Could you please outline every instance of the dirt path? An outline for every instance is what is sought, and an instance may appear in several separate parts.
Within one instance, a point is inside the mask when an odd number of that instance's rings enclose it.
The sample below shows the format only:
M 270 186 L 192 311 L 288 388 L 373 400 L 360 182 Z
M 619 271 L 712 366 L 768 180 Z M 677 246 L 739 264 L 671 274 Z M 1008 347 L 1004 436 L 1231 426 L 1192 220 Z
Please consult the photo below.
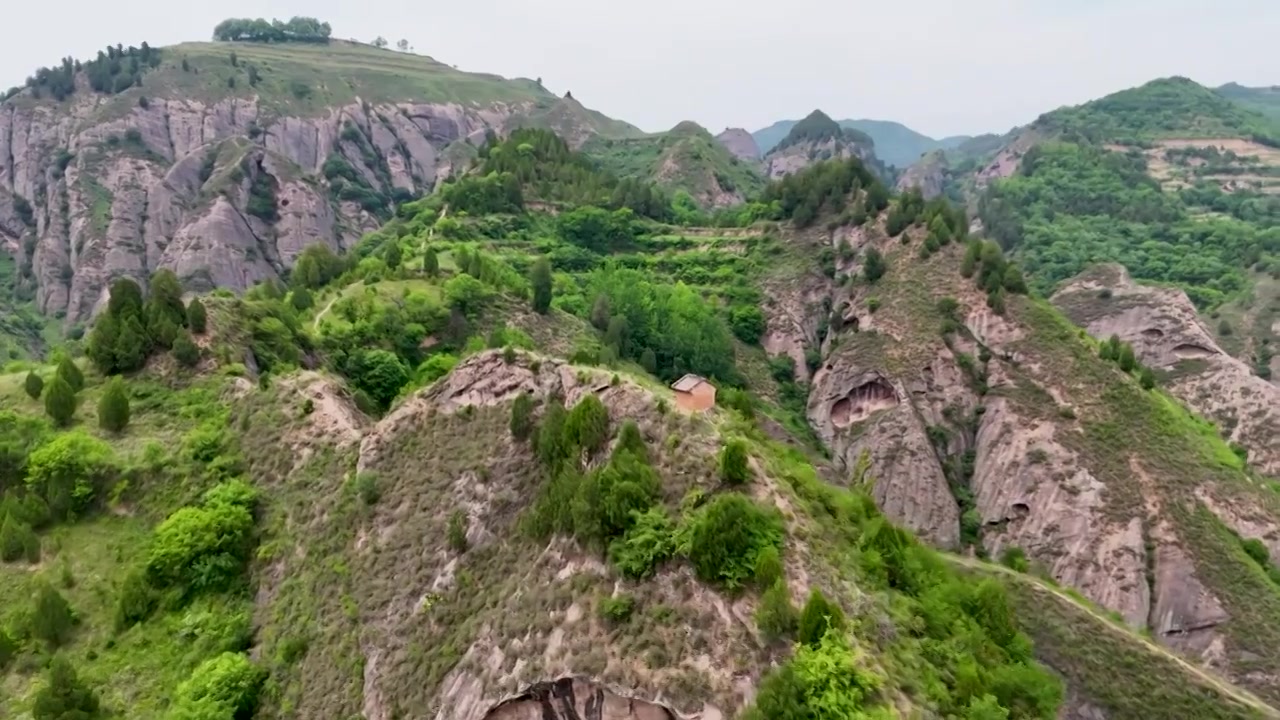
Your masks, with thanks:
M 1265 717 L 1280 719 L 1280 711 L 1246 690 L 1238 687 L 1192 663 L 1177 654 L 1142 636 L 1117 626 L 1113 621 L 1094 608 L 1082 603 L 1061 589 L 1053 586 L 1033 576 L 1016 572 L 1011 569 L 970 558 L 943 554 L 946 559 L 954 564 L 985 572 L 997 572 L 1016 577 L 1021 581 L 1029 583 L 1036 591 L 1051 594 L 1074 605 L 1093 616 L 1102 627 L 1131 641 L 1141 643 L 1150 652 L 1177 664 L 1187 672 L 1223 695 L 1246 707 L 1255 710 Z
M 332 298 L 320 312 L 316 316 L 313 322 L 313 332 L 318 332 L 318 327 L 321 320 L 330 310 L 334 303 L 343 297 L 340 291 L 339 294 Z

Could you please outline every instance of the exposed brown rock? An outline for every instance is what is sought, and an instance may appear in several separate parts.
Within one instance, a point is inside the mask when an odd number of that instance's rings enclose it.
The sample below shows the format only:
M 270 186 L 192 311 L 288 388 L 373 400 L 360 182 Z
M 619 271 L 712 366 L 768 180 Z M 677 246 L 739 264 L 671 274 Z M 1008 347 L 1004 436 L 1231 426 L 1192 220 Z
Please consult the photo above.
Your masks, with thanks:
M 1247 448 L 1249 464 L 1268 475 L 1280 475 L 1280 444 L 1274 441 L 1280 434 L 1280 388 L 1255 375 L 1247 365 L 1224 352 L 1198 318 L 1197 311 L 1184 292 L 1176 289 L 1145 286 L 1134 282 L 1122 267 L 1111 265 L 1090 270 L 1064 286 L 1051 300 L 1073 321 L 1085 327 L 1090 334 L 1102 340 L 1114 335 L 1131 344 L 1143 365 L 1169 372 L 1168 390 L 1200 414 L 1215 421 L 1228 439 Z
M 751 162 L 759 161 L 761 157 L 760 150 L 752 135 L 743 128 L 728 128 L 715 138 L 719 142 L 735 156 L 744 161 Z
M 941 150 L 928 152 L 919 160 L 904 171 L 897 182 L 896 188 L 900 192 L 914 188 L 918 188 L 926 200 L 942 196 L 948 168 L 945 153 Z

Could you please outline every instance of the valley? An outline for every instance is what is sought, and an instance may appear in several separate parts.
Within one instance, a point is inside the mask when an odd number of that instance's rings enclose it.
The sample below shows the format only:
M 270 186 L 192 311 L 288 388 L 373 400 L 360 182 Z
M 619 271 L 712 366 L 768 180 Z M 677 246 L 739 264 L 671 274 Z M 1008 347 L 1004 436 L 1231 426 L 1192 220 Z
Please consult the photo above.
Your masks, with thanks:
M 894 122 L 836 121 L 821 111 L 759 131 L 710 132 L 691 120 L 652 134 L 525 80 L 464 72 L 432 58 L 331 38 L 327 22 L 224 22 L 216 42 L 106 49 L 100 59 L 42 69 L 0 104 L 0 717 L 22 718 L 496 720 L 508 718 L 996 719 L 1280 718 L 1280 388 L 1273 382 L 1280 302 L 1280 130 L 1264 90 L 1168 78 L 1044 116 L 1005 135 L 932 139 Z M 716 389 L 710 410 L 688 410 L 672 385 L 689 376 Z

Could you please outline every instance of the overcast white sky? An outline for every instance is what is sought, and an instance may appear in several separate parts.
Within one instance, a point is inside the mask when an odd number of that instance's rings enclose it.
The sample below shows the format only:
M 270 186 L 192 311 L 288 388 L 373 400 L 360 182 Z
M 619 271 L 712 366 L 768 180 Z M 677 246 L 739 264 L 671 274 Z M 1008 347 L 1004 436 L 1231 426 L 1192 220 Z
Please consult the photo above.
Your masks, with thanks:
M 112 3 L 84 0 L 7 1 L 4 13 L 4 39 L 0 46 L 0 89 L 19 83 L 37 66 L 55 63 L 62 56 L 88 57 L 108 43 L 165 45 L 208 38 L 215 23 L 229 16 L 267 17 L 314 16 L 332 23 L 336 37 L 408 39 L 419 51 L 465 70 L 541 78 L 553 91 L 571 90 L 584 104 L 654 132 L 690 118 L 716 132 L 729 125 L 757 129 L 779 119 L 800 117 L 816 107 L 835 117 L 894 119 L 933 136 L 1002 132 L 1063 104 L 1074 104 L 1161 76 L 1184 75 L 1210 86 L 1234 80 L 1247 85 L 1280 85 L 1280 53 L 1275 50 L 1280 23 L 1280 0 L 733 0 L 650 0 L 624 3 L 614 0 L 236 0 L 196 3 L 153 0 Z

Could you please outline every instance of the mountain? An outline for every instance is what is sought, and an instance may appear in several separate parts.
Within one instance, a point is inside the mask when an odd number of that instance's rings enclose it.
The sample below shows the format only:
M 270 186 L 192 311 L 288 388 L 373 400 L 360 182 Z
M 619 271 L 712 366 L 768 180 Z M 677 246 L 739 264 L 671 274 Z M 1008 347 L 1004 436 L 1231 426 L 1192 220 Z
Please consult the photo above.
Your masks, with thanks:
M 28 88 L 13 92 L 0 108 L 0 237 L 20 267 L 20 283 L 41 312 L 83 323 L 104 299 L 108 281 L 122 275 L 142 281 L 157 268 L 172 268 L 192 290 L 244 289 L 260 280 L 283 277 L 303 248 L 318 241 L 342 251 L 388 216 L 395 204 L 430 191 L 439 179 L 465 167 L 486 134 L 523 126 L 549 127 L 578 145 L 596 135 L 621 138 L 641 135 L 635 128 L 586 109 L 570 97 L 556 98 L 532 81 L 461 72 L 429 58 L 338 41 L 326 43 L 191 43 L 163 49 L 131 48 L 90 63 L 41 70 Z
M 969 140 L 970 136 L 952 136 L 938 141 L 896 122 L 875 120 L 846 120 L 837 121 L 841 127 L 864 133 L 873 140 L 877 156 L 887 163 L 899 168 L 905 168 L 914 163 L 927 152 L 938 149 L 951 149 Z M 799 121 L 786 120 L 777 122 L 766 128 L 754 132 L 753 136 L 762 152 L 767 153 L 783 139 Z
M 803 120 L 795 124 L 781 141 L 772 146 L 764 155 L 765 176 L 771 179 L 778 179 L 823 160 L 856 157 L 882 174 L 888 174 L 875 153 L 871 138 L 860 131 L 843 128 L 818 109 Z
M 1237 103 L 1275 119 L 1280 120 L 1280 86 L 1259 87 L 1255 88 L 1245 87 L 1235 83 L 1229 83 L 1216 89 L 1217 93 Z
M 596 159 L 603 167 L 620 176 L 644 178 L 672 191 L 683 190 L 703 207 L 723 207 L 741 203 L 763 187 L 763 179 L 756 166 L 755 160 L 739 158 L 697 123 L 683 122 L 667 132 L 639 137 L 620 139 L 601 137 L 586 144 L 583 149 Z
M 0 597 L 6 716 L 24 716 L 55 687 L 78 705 L 93 692 L 104 712 L 140 717 L 402 717 L 422 712 L 456 718 L 722 716 L 782 717 L 777 707 L 902 716 L 1278 718 L 1280 576 L 1266 569 L 1280 519 L 1275 499 L 1214 430 L 1141 374 L 1113 360 L 1045 300 L 1028 296 L 1019 271 L 993 244 L 970 239 L 964 210 L 906 194 L 893 198 L 856 156 L 817 162 L 768 186 L 762 197 L 778 214 L 724 228 L 669 226 L 627 208 L 571 207 L 567 201 L 624 185 L 547 131 L 528 128 L 478 150 L 484 169 L 441 184 L 340 255 L 319 243 L 303 252 L 286 288 L 263 282 L 237 298 L 215 292 L 185 306 L 175 276 L 158 272 L 145 293 L 122 278 L 86 339 L 78 374 L 66 360 L 0 374 L 1 480 Z M 716 408 L 686 412 L 669 384 L 691 372 L 719 386 Z M 73 400 L 56 428 L 26 390 L 28 371 Z M 130 405 L 124 427 L 106 425 L 112 392 Z M 62 649 L 50 669 L 41 662 L 51 644 Z M 801 129 L 792 142 L 831 142 Z

